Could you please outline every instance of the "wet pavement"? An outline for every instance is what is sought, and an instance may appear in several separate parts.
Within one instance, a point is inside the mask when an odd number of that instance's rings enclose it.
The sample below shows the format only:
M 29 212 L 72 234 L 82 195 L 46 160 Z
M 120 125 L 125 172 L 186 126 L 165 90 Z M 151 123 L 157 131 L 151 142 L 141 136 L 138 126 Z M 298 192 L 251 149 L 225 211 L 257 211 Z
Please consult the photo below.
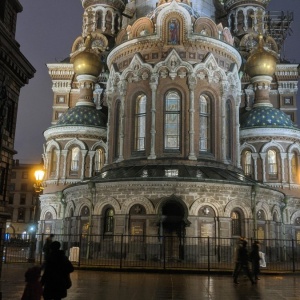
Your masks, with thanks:
M 129 300 L 157 300 L 161 299 L 188 300 L 202 299 L 219 300 L 227 299 L 232 300 L 246 300 L 250 299 L 273 300 L 300 300 L 300 276 L 295 274 L 293 275 L 277 275 L 263 274 L 257 285 L 252 285 L 250 281 L 242 276 L 239 279 L 240 285 L 234 285 L 230 274 L 221 275 L 213 274 L 209 276 L 204 274 L 189 274 L 129 272 L 81 270 L 76 270 L 71 275 L 73 286 L 68 291 L 68 297 L 64 299 L 81 300 L 116 300 L 120 299 Z M 0 287 L 3 300 L 20 300 L 25 285 L 24 278 L 24 274 L 28 267 L 28 264 L 19 265 L 15 264 L 3 264 L 2 277 L 0 281 Z

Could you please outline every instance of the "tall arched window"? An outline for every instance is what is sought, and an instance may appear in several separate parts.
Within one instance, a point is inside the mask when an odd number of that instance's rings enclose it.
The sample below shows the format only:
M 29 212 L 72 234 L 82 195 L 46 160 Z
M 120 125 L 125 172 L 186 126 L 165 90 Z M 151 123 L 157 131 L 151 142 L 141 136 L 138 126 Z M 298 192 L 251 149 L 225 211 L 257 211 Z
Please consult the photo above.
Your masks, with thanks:
M 244 154 L 244 172 L 246 176 L 251 176 L 252 174 L 252 153 L 249 151 L 245 151 Z
M 200 96 L 199 105 L 199 150 L 205 152 L 211 152 L 211 103 L 210 99 L 202 95 Z
M 178 93 L 174 91 L 171 91 L 167 93 L 165 100 L 165 106 L 164 129 L 164 150 L 180 150 L 180 124 L 181 108 L 180 97 Z
M 298 183 L 299 181 L 298 167 L 297 154 L 296 152 L 293 152 L 291 162 L 291 172 L 292 182 L 294 183 Z
M 114 154 L 115 158 L 118 158 L 119 154 L 120 140 L 120 120 L 120 113 L 121 105 L 120 101 L 117 101 L 115 109 L 115 122 L 114 139 Z
M 145 149 L 146 126 L 146 97 L 145 95 L 141 95 L 137 98 L 136 102 L 135 111 L 135 147 L 134 147 L 136 151 L 144 151 Z
M 226 145 L 226 159 L 231 160 L 232 160 L 232 134 L 233 136 L 232 127 L 232 122 L 233 124 L 232 115 L 230 102 L 229 99 L 226 103 L 226 116 L 225 120 L 226 132 L 226 139 L 225 137 Z
M 111 208 L 109 208 L 105 210 L 104 217 L 104 234 L 112 234 L 114 231 L 114 210 Z
M 98 14 L 97 25 L 97 29 L 102 29 L 102 12 L 100 11 L 98 11 L 97 16 Z
M 241 216 L 240 212 L 235 210 L 236 211 L 232 211 L 231 215 L 232 225 L 232 236 L 241 236 L 242 234 L 242 227 Z
M 53 176 L 56 174 L 57 164 L 57 159 L 56 150 L 54 149 L 53 148 L 51 152 L 50 165 L 50 175 Z
M 75 147 L 70 151 L 72 151 L 71 154 L 71 171 L 78 171 L 79 169 L 80 152 L 80 148 L 79 147 Z
M 94 170 L 95 172 L 99 172 L 102 168 L 103 167 L 105 158 L 104 151 L 102 148 L 100 148 L 95 151 L 94 164 Z
M 267 154 L 268 172 L 270 178 L 277 178 L 278 174 L 277 156 L 277 154 L 275 150 L 268 150 Z

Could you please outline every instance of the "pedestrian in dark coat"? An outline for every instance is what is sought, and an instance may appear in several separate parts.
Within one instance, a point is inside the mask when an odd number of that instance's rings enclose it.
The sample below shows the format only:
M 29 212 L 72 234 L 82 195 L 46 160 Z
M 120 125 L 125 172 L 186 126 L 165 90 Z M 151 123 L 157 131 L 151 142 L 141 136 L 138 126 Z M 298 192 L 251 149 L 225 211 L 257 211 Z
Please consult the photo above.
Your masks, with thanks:
M 46 238 L 45 243 L 43 246 L 44 258 L 44 262 L 46 262 L 50 254 L 50 246 L 53 241 L 54 235 L 55 234 L 51 234 Z
M 41 300 L 43 290 L 42 287 L 40 280 L 41 276 L 41 268 L 37 266 L 35 266 L 28 269 L 25 274 L 25 278 L 26 284 L 21 300 Z
M 252 265 L 252 271 L 254 278 L 255 281 L 259 280 L 259 277 L 258 277 L 260 270 L 260 263 L 259 246 L 259 241 L 254 241 L 254 242 L 252 245 L 252 249 L 250 254 Z
M 249 257 L 247 247 L 247 241 L 243 240 L 245 241 L 242 241 L 241 245 L 238 250 L 237 257 L 237 268 L 234 273 L 234 282 L 235 284 L 239 284 L 238 279 L 239 274 L 242 269 L 248 277 L 252 283 L 253 284 L 255 284 L 255 282 L 252 278 L 249 268 Z
M 70 277 L 70 273 L 74 271 L 73 266 L 67 257 L 65 256 L 64 251 L 60 250 L 60 243 L 57 241 L 53 241 L 50 246 L 50 254 L 48 260 L 46 261 L 45 268 L 41 281 L 44 287 L 43 296 L 45 300 L 59 300 L 63 298 L 67 297 L 67 290 L 71 285 Z

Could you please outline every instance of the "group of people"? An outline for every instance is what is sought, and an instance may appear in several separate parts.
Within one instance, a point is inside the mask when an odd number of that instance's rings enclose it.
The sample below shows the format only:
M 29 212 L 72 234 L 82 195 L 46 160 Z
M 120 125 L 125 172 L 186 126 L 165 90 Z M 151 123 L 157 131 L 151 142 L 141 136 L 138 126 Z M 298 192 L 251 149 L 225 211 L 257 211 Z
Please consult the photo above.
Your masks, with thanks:
M 59 300 L 67 297 L 67 291 L 72 285 L 70 274 L 75 270 L 72 264 L 66 256 L 63 250 L 60 250 L 61 244 L 57 241 L 53 241 L 54 235 L 52 234 L 47 238 L 43 247 L 44 257 L 44 262 L 41 267 L 37 266 L 28 269 L 25 274 L 26 285 L 21 300 L 41 300 L 42 295 L 45 300 Z
M 260 259 L 259 241 L 254 241 L 252 245 L 251 251 L 249 254 L 247 247 L 247 242 L 242 236 L 239 240 L 238 246 L 236 250 L 236 261 L 235 268 L 233 274 L 234 282 L 235 284 L 239 284 L 238 279 L 239 273 L 243 270 L 248 278 L 249 278 L 252 284 L 256 284 L 259 279 L 258 274 L 259 276 L 260 268 Z M 252 273 L 250 270 L 249 266 L 249 262 L 251 262 L 252 266 Z

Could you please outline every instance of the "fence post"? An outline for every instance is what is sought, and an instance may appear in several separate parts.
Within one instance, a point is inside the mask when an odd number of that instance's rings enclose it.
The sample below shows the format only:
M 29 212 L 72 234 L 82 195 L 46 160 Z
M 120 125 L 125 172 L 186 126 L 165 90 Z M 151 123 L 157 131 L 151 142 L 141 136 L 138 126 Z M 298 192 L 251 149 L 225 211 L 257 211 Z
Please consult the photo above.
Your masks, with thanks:
M 121 251 L 120 256 L 120 269 L 122 269 L 123 255 L 123 248 L 124 236 L 122 233 L 121 238 L 121 246 L 120 253 Z
M 208 272 L 210 272 L 210 238 L 208 235 L 207 240 L 208 238 Z
M 163 236 L 162 239 L 162 243 L 163 257 L 163 268 L 165 271 L 166 267 L 166 253 L 165 240 L 165 236 Z
M 295 272 L 295 252 L 294 245 L 295 247 L 294 243 L 294 239 L 292 239 L 292 258 L 293 268 L 293 272 Z
M 78 267 L 80 267 L 81 260 L 81 256 L 82 244 L 82 234 L 80 234 L 79 237 L 79 252 L 78 263 Z

